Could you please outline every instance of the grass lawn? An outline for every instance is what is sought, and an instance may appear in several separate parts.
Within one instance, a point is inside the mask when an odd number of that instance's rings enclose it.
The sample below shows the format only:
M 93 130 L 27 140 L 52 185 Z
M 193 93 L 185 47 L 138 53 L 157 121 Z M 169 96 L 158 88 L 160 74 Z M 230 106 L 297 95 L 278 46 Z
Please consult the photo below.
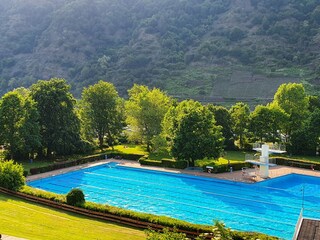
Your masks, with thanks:
M 29 161 L 19 161 L 20 165 L 21 163 L 25 171 L 28 171 L 32 168 L 34 168 L 46 166 L 54 163 L 54 161 L 46 160 L 33 160 L 32 163 Z
M 115 151 L 128 154 L 136 154 L 143 155 L 148 154 L 147 149 L 146 151 L 146 146 L 142 145 L 126 144 L 124 145 L 120 145 L 114 146 L 114 151 Z M 112 148 L 109 148 L 107 152 L 111 152 L 113 151 Z
M 96 220 L 79 215 L 57 210 L 40 205 L 21 200 L 13 197 L 2 194 L 0 194 L 0 226 L 1 234 L 10 235 L 30 239 L 84 239 L 104 239 L 108 240 L 129 239 L 136 240 L 145 239 L 145 235 L 143 231 L 107 222 Z

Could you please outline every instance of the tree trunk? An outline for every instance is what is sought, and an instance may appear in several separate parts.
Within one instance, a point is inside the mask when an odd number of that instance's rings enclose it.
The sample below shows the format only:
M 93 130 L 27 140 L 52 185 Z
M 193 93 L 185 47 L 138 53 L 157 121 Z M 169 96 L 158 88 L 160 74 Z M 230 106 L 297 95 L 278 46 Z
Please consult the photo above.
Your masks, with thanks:
M 99 142 L 99 147 L 102 152 L 103 148 L 103 136 L 99 136 L 98 138 Z
M 149 141 L 147 143 L 147 152 L 150 153 L 151 151 L 151 145 Z

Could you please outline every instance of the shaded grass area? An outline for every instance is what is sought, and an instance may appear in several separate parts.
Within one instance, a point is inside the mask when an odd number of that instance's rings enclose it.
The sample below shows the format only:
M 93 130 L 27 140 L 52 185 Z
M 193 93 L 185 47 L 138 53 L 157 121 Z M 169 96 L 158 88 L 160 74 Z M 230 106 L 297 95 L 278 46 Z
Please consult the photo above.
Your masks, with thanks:
M 135 240 L 146 239 L 143 231 L 119 225 L 93 219 L 79 215 L 57 210 L 40 205 L 21 200 L 4 194 L 0 194 L 0 225 L 1 233 L 3 234 L 30 239 L 104 239 L 108 240 L 125 239 L 131 239 Z

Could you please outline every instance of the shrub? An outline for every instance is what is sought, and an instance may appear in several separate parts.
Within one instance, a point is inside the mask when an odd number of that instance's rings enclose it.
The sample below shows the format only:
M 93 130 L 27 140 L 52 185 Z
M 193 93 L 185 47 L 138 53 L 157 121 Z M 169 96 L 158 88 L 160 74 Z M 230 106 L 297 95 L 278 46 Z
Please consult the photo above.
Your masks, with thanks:
M 6 188 L 10 190 L 16 191 L 20 189 L 25 185 L 25 181 L 24 172 L 22 165 L 14 162 L 13 160 L 8 160 L 10 161 L 0 161 L 0 187 Z
M 50 200 L 61 203 L 66 203 L 66 196 L 61 194 L 58 194 L 50 192 L 43 190 L 38 189 L 30 187 L 30 186 L 25 185 L 22 189 L 18 190 L 21 192 L 29 195 L 34 196 L 41 198 Z
M 188 167 L 188 162 L 186 161 L 178 161 L 170 159 L 163 159 L 161 160 L 162 164 L 162 168 L 163 167 L 171 168 L 184 169 Z
M 160 167 L 162 166 L 162 162 L 157 160 L 143 159 L 140 158 L 139 162 L 141 165 L 156 166 Z
M 147 238 L 146 236 L 146 240 L 163 240 L 167 239 L 174 240 L 185 240 L 186 238 L 186 234 L 177 232 L 177 230 L 175 229 L 172 231 L 171 232 L 168 228 L 164 228 L 162 232 L 151 230 L 149 230 L 145 231 Z
M 85 202 L 85 197 L 83 191 L 80 189 L 74 188 L 67 194 L 66 198 L 67 204 L 74 206 L 82 206 Z

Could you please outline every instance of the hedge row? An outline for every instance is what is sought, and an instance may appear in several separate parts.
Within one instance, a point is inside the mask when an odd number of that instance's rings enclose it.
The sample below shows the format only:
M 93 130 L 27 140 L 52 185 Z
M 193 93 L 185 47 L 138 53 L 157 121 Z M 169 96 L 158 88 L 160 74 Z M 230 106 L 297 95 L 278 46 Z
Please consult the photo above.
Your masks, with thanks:
M 320 163 L 312 163 L 301 160 L 295 160 L 282 157 L 278 157 L 274 158 L 271 159 L 274 159 L 276 164 L 279 165 L 295 167 L 307 169 L 320 170 Z
M 249 167 L 250 165 L 250 163 L 242 162 L 244 163 L 234 163 L 227 165 L 229 164 L 224 164 L 212 166 L 213 167 L 212 172 L 213 173 L 219 173 L 228 172 L 230 171 L 230 167 L 232 167 L 232 170 L 235 171 L 240 170 L 244 167 Z
M 139 159 L 139 163 L 142 165 L 154 166 L 161 167 L 170 168 L 183 169 L 187 167 L 188 165 L 186 161 L 178 161 L 170 159 L 155 160 L 147 159 L 144 157 L 143 157 Z
M 30 172 L 32 175 L 55 170 L 74 166 L 87 163 L 105 159 L 106 157 L 109 158 L 132 160 L 136 161 L 142 157 L 144 155 L 134 154 L 130 154 L 114 152 L 110 152 L 112 153 L 105 154 L 101 154 L 82 158 L 77 160 L 62 162 L 56 163 L 49 165 L 41 167 L 33 168 L 30 169 Z
M 177 161 L 170 159 L 163 159 L 161 160 L 162 162 L 162 166 L 164 167 L 171 168 L 184 169 L 188 167 L 188 165 L 187 161 Z
M 63 162 L 56 163 L 41 167 L 33 168 L 30 169 L 30 172 L 32 175 L 55 170 L 65 168 L 74 166 L 87 163 L 90 162 L 95 162 L 93 161 L 101 160 L 105 158 L 105 157 L 104 153 L 103 155 L 98 155 L 87 157 L 73 161 Z
M 142 158 L 140 160 L 139 158 L 139 163 L 142 165 L 153 166 L 162 167 L 162 162 L 157 160 L 153 160 Z
M 158 224 L 164 227 L 175 227 L 181 230 L 191 231 L 196 232 L 211 232 L 211 226 L 195 224 L 180 220 L 164 216 L 159 216 L 151 214 L 145 213 L 137 212 L 130 210 L 120 208 L 107 205 L 90 202 L 85 202 L 82 206 L 82 208 L 92 211 L 101 213 L 110 214 L 117 216 L 122 217 L 153 224 Z M 20 192 L 26 194 L 64 204 L 66 204 L 66 199 L 65 195 L 57 194 L 49 192 L 42 190 L 35 189 L 26 185 Z
M 116 152 L 111 152 L 106 154 L 108 158 L 112 158 L 130 160 L 137 161 L 142 157 L 145 155 L 137 154 L 122 153 Z

